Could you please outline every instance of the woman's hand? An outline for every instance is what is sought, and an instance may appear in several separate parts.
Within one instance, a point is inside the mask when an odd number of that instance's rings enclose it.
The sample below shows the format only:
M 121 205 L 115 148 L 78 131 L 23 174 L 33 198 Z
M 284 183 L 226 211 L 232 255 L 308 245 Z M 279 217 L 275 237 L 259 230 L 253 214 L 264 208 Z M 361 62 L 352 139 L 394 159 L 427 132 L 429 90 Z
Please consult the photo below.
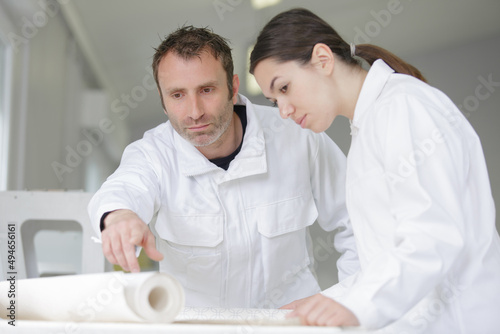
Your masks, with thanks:
M 347 308 L 333 300 L 318 293 L 318 294 L 302 299 L 293 302 L 282 307 L 282 309 L 292 309 L 293 311 L 286 316 L 288 317 L 299 317 L 303 325 L 324 326 L 360 326 L 359 322 L 356 316 Z

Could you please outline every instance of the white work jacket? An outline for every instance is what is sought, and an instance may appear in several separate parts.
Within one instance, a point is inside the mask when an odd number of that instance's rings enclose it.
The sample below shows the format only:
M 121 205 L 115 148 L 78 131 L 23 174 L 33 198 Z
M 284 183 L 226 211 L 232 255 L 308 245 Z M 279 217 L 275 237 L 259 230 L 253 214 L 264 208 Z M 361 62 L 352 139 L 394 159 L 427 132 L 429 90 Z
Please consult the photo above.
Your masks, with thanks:
M 495 226 L 495 209 L 480 140 L 469 123 L 456 107 L 442 92 L 408 75 L 397 74 L 381 60 L 377 60 L 370 69 L 361 91 L 351 126 L 352 143 L 348 156 L 346 191 L 348 211 L 352 222 L 360 259 L 361 271 L 343 283 L 323 293 L 336 299 L 354 312 L 364 327 L 379 328 L 391 324 L 379 332 L 386 333 L 498 333 L 500 329 L 500 241 Z
M 145 222 L 153 222 L 150 227 L 157 237 L 157 247 L 164 257 L 160 264 L 160 271 L 174 275 L 185 288 L 187 305 L 192 306 L 273 308 L 316 293 L 320 291 L 315 275 L 311 240 L 307 227 L 317 221 L 324 230 L 338 229 L 334 242 L 336 249 L 343 254 L 338 263 L 340 279 L 357 271 L 359 267 L 352 230 L 345 206 L 345 156 L 329 137 L 300 129 L 293 122 L 280 119 L 277 109 L 252 104 L 240 94 L 240 103 L 246 105 L 247 123 L 242 148 L 226 171 L 211 163 L 195 147 L 180 136 L 168 122 L 146 132 L 144 138 L 129 145 L 124 152 L 120 166 L 105 182 L 89 204 L 89 211 L 94 229 L 100 236 L 99 221 L 103 213 L 121 208 L 133 210 Z

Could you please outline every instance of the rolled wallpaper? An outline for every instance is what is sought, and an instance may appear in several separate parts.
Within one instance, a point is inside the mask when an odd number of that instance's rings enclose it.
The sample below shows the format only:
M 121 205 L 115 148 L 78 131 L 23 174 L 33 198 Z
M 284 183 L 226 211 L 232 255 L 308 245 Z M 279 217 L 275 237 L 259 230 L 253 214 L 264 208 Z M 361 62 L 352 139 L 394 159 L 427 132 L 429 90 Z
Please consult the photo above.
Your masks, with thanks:
M 262 325 L 271 326 L 276 325 L 280 326 L 287 325 L 300 325 L 300 318 L 286 318 L 286 314 L 291 310 L 273 309 L 241 308 L 227 308 L 205 307 L 184 307 L 184 309 L 179 313 L 175 319 L 175 323 L 208 324 L 227 324 Z
M 172 322 L 184 306 L 184 292 L 178 281 L 168 274 L 155 272 L 134 273 L 110 272 L 111 273 L 76 275 L 26 279 L 16 281 L 15 292 L 15 316 L 17 320 L 39 320 L 89 322 L 156 322 L 167 323 Z M 4 281 L 0 283 L 0 306 L 4 310 L 13 303 L 7 292 L 11 287 L 11 282 Z M 5 312 L 0 312 L 0 316 L 6 318 Z
M 69 322 L 119 322 L 180 323 L 271 325 L 300 325 L 299 319 L 285 319 L 289 310 L 200 307 L 184 307 L 185 299 L 183 289 L 175 278 L 165 273 L 151 272 L 136 273 L 108 272 L 109 273 L 60 276 L 17 280 L 13 282 L 7 281 L 0 282 L 0 307 L 4 311 L 14 303 L 15 320 L 35 320 Z M 15 290 L 15 297 L 9 296 L 8 290 Z M 0 317 L 8 319 L 6 312 L 0 312 Z

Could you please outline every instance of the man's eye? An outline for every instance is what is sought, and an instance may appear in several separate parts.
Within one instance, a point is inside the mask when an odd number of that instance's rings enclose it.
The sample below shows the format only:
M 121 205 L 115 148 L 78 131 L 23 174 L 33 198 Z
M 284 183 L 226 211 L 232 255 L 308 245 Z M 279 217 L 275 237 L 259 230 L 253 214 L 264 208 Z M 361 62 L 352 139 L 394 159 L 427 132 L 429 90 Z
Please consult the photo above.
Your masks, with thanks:
M 171 95 L 174 99 L 178 99 L 181 98 L 182 95 L 179 93 L 175 93 Z
M 287 85 L 283 86 L 281 89 L 280 87 L 280 92 L 284 94 L 287 92 L 288 86 L 289 85 Z
M 209 93 L 213 91 L 213 88 L 204 88 L 203 91 L 205 93 Z

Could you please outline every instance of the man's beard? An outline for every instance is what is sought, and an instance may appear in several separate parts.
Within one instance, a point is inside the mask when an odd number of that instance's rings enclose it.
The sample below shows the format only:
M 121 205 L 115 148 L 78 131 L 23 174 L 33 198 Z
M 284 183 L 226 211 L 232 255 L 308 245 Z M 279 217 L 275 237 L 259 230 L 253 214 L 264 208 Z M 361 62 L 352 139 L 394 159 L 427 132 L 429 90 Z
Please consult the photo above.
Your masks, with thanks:
M 224 112 L 212 119 L 203 116 L 202 118 L 188 124 L 182 124 L 182 127 L 177 124 L 173 124 L 176 131 L 186 140 L 196 147 L 206 147 L 216 142 L 227 130 L 231 124 L 234 111 L 232 100 L 229 100 L 224 109 Z M 201 132 L 191 132 L 186 128 L 195 126 L 198 124 L 208 124 L 209 122 L 212 129 Z

